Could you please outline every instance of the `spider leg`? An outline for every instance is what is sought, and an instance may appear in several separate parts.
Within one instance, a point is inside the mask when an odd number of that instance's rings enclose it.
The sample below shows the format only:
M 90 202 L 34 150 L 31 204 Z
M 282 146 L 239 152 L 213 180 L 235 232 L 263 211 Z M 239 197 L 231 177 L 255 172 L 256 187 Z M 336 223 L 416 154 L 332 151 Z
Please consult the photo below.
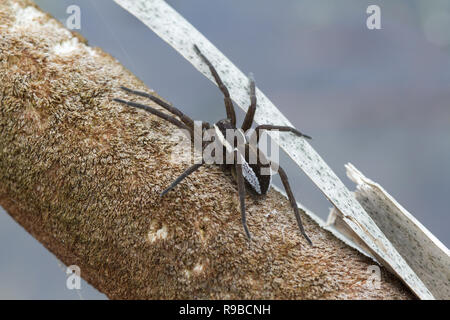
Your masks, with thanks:
M 302 137 L 308 139 L 312 139 L 311 137 L 302 133 L 296 129 L 292 127 L 285 126 L 267 125 L 260 125 L 255 128 L 255 133 L 257 136 L 257 144 L 259 141 L 260 135 L 260 131 L 265 130 L 278 130 L 282 132 L 290 132 L 296 134 L 297 136 Z
M 288 178 L 284 170 L 279 166 L 278 167 L 278 172 L 281 178 L 284 187 L 289 199 L 291 205 L 294 211 L 294 212 L 300 231 L 310 245 L 312 245 L 312 242 L 305 232 L 299 212 L 299 207 L 298 209 L 297 203 L 292 192 L 288 179 Z M 303 213 L 305 212 L 302 209 Z
M 183 123 L 192 128 L 194 127 L 194 121 L 189 117 L 179 110 L 179 109 L 164 101 L 155 96 L 145 92 L 133 90 L 123 86 L 122 85 L 121 89 L 128 93 L 147 98 L 154 102 L 168 111 L 173 114 L 179 117 Z
M 180 128 L 188 130 L 188 131 L 192 132 L 192 129 L 190 128 L 185 124 L 173 116 L 167 114 L 149 106 L 129 101 L 127 101 L 120 99 L 113 99 L 113 101 L 132 107 L 146 111 L 163 119 L 175 125 Z
M 225 107 L 226 107 L 227 118 L 230 119 L 233 126 L 234 128 L 236 125 L 236 116 L 233 103 L 230 96 L 229 92 L 226 86 L 225 86 L 216 70 L 212 64 L 203 54 L 197 46 L 198 45 L 194 45 L 194 49 L 203 61 L 209 68 L 219 88 L 222 92 L 224 96 Z
M 169 187 L 162 192 L 160 196 L 162 197 L 165 195 L 174 188 L 187 177 L 191 174 L 198 170 L 203 164 L 203 163 L 199 164 L 196 164 L 192 166 L 189 168 L 178 177 Z
M 237 183 L 240 203 L 241 216 L 241 220 L 246 234 L 249 240 L 251 240 L 251 236 L 247 225 L 246 216 L 245 197 L 246 191 L 245 187 L 245 183 L 242 171 L 242 164 L 240 164 L 238 160 L 238 156 L 240 156 L 239 152 L 236 150 L 234 151 L 235 159 L 235 166 Z
M 245 132 L 250 129 L 253 123 L 256 110 L 257 102 L 256 95 L 255 91 L 256 91 L 255 85 L 255 81 L 252 74 L 249 75 L 250 85 L 250 99 L 251 103 L 246 114 L 244 121 L 241 128 Z

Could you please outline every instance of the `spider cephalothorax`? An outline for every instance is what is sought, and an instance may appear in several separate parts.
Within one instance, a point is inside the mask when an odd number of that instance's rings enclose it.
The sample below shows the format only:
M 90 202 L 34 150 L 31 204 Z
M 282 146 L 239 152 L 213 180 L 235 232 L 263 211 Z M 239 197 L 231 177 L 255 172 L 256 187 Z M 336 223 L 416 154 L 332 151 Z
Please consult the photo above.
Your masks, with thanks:
M 202 53 L 196 45 L 194 50 L 208 67 L 224 96 L 227 118 L 219 121 L 212 126 L 206 122 L 202 122 L 202 131 L 209 130 L 215 130 L 214 141 L 219 142 L 223 150 L 220 163 L 226 170 L 230 170 L 237 183 L 241 210 L 241 218 L 244 229 L 248 238 L 251 238 L 246 222 L 245 199 L 246 190 L 250 189 L 254 193 L 258 195 L 266 195 L 270 187 L 273 163 L 269 161 L 259 149 L 258 144 L 261 131 L 268 130 L 278 130 L 282 132 L 290 132 L 302 137 L 310 139 L 310 137 L 301 133 L 294 128 L 285 126 L 261 125 L 255 128 L 253 139 L 249 139 L 254 143 L 249 143 L 244 133 L 250 129 L 253 123 L 257 104 L 255 92 L 255 83 L 252 76 L 249 77 L 250 87 L 250 97 L 251 103 L 240 129 L 236 127 L 236 116 L 233 103 L 229 93 L 213 65 Z M 170 112 L 172 115 L 160 111 L 152 107 L 129 101 L 113 99 L 117 102 L 146 111 L 170 122 L 180 128 L 187 130 L 194 137 L 195 123 L 191 118 L 183 114 L 180 110 L 150 94 L 122 87 L 126 92 L 148 98 Z M 300 231 L 307 241 L 312 244 L 303 227 L 297 204 L 289 184 L 287 175 L 281 167 L 277 165 L 278 171 L 294 212 Z M 201 163 L 195 164 L 189 168 L 176 179 L 167 189 L 162 192 L 161 197 L 166 194 L 188 176 L 196 171 L 205 164 L 204 158 Z M 227 138 L 230 131 L 234 134 L 235 138 L 230 141 Z M 236 137 L 242 137 L 240 144 Z

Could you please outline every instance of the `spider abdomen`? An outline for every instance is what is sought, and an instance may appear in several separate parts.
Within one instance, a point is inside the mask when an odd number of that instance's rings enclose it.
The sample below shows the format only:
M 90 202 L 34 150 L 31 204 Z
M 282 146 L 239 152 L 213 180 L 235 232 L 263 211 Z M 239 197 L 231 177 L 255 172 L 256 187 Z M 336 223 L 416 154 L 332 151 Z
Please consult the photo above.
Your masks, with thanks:
M 257 146 L 253 146 L 248 143 L 242 130 L 234 128 L 228 119 L 217 122 L 214 126 L 215 128 L 215 137 L 220 144 L 222 145 L 224 150 L 223 155 L 223 164 L 231 167 L 234 176 L 235 165 L 234 161 L 239 161 L 242 166 L 242 173 L 247 186 L 258 195 L 266 195 L 270 187 L 272 174 L 269 162 L 264 154 L 259 150 Z M 231 158 L 234 163 L 228 163 L 227 153 L 232 154 L 236 149 L 241 159 Z
M 261 195 L 265 195 L 270 188 L 272 175 L 273 174 L 270 163 L 267 159 L 263 152 L 259 149 L 249 144 L 245 144 L 245 158 L 243 161 L 243 174 L 245 179 L 247 183 L 257 194 Z

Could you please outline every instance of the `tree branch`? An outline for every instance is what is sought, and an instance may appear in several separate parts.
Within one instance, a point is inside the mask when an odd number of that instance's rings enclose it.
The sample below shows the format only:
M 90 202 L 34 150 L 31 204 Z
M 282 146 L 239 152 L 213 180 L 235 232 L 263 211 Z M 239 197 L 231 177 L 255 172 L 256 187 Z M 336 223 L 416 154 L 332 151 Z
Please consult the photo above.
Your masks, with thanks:
M 273 189 L 264 200 L 255 200 L 247 196 L 248 224 L 253 236 L 252 243 L 246 239 L 240 221 L 239 204 L 235 182 L 215 166 L 202 168 L 165 197 L 160 199 L 159 193 L 186 168 L 185 164 L 171 162 L 171 153 L 176 144 L 172 133 L 174 126 L 146 113 L 112 102 L 113 98 L 130 99 L 120 85 L 147 91 L 144 84 L 102 50 L 87 47 L 81 36 L 71 33 L 27 0 L 0 2 L 0 50 L 0 88 L 1 98 L 0 121 L 0 203 L 14 219 L 67 265 L 79 265 L 84 278 L 109 297 L 118 299 L 197 298 L 261 298 L 276 299 L 387 298 L 400 299 L 413 298 L 408 288 L 382 268 L 380 289 L 367 286 L 368 268 L 374 262 L 342 243 L 307 217 L 303 216 L 305 227 L 314 244 L 313 248 L 305 242 L 298 230 L 289 202 Z M 137 101 L 162 110 L 153 103 L 139 98 L 132 98 Z

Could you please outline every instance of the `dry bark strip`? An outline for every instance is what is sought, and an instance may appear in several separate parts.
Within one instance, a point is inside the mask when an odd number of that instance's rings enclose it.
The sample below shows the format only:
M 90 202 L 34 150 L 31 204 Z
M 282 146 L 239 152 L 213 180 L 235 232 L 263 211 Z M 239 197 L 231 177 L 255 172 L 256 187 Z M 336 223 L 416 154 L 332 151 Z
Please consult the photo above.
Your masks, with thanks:
M 424 226 L 410 213 L 393 198 L 382 186 L 366 177 L 357 169 L 351 164 L 346 164 L 347 174 L 351 180 L 357 184 L 355 195 L 357 199 L 397 249 L 414 271 L 420 278 L 436 299 L 450 299 L 450 250 L 441 242 Z
M 309 247 L 298 231 L 289 202 L 277 192 L 271 190 L 265 200 L 254 200 L 248 196 L 248 223 L 254 239 L 250 244 L 243 233 L 235 183 L 216 166 L 203 168 L 162 199 L 158 195 L 187 165 L 171 162 L 171 152 L 177 143 L 172 134 L 173 126 L 153 116 L 112 102 L 112 98 L 131 98 L 118 89 L 120 85 L 146 90 L 144 84 L 111 57 L 99 49 L 89 48 L 81 37 L 68 31 L 55 20 L 40 11 L 33 3 L 23 0 L 0 1 L 0 95 L 0 203 L 14 219 L 67 265 L 78 264 L 85 279 L 111 299 L 205 298 L 332 299 L 338 298 L 409 299 L 414 297 L 393 275 L 381 268 L 381 288 L 367 286 L 368 269 L 374 262 L 348 246 L 321 228 L 308 217 L 303 215 L 306 230 L 315 245 Z

